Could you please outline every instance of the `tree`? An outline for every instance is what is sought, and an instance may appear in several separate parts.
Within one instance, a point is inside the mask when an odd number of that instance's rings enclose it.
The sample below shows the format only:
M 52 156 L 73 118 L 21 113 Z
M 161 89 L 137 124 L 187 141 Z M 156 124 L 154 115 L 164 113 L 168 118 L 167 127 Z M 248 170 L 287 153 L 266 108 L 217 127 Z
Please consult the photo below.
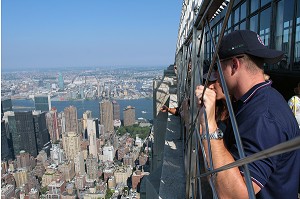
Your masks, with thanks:
M 113 191 L 111 189 L 107 189 L 105 197 L 105 199 L 110 199 L 113 194 Z

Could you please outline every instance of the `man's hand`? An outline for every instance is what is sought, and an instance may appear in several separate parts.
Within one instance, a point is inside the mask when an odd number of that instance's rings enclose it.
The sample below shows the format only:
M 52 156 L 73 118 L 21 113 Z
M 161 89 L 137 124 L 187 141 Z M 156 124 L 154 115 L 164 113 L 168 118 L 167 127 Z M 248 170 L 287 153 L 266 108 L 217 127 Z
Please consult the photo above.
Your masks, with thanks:
M 163 112 L 168 112 L 168 108 L 169 109 L 166 105 L 164 105 L 159 109 Z
M 195 93 L 197 100 L 197 104 L 199 108 L 201 108 L 199 116 L 200 118 L 200 123 L 203 127 L 205 126 L 205 122 L 203 114 L 204 109 L 205 109 L 207 116 L 207 117 L 209 128 L 214 130 L 217 127 L 215 119 L 215 111 L 216 97 L 216 93 L 213 88 L 213 85 L 212 85 L 208 88 L 206 88 L 203 98 L 202 97 L 204 90 L 204 86 L 201 85 L 196 87 Z

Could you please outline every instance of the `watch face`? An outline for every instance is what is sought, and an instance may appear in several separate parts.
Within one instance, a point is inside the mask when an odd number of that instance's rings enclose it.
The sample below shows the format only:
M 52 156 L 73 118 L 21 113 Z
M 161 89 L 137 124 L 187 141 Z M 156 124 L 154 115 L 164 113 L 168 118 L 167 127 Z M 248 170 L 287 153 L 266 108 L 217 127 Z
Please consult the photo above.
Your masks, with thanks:
M 217 135 L 218 137 L 218 139 L 222 139 L 223 137 L 223 132 L 222 131 L 218 131 Z

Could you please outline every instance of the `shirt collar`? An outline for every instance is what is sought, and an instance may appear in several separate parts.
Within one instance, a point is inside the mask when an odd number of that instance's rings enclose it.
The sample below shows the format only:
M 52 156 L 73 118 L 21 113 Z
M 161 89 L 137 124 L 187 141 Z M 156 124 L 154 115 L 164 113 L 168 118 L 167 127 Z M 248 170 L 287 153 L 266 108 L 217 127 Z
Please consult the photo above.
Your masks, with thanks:
M 240 101 L 244 102 L 242 103 L 247 103 L 252 97 L 256 92 L 262 88 L 269 86 L 273 83 L 272 82 L 271 80 L 267 80 L 267 81 L 257 84 L 254 86 L 247 92 L 241 97 Z
M 269 86 L 273 83 L 272 82 L 271 80 L 267 80 L 267 81 L 257 84 L 254 86 L 241 97 L 240 100 L 236 101 L 235 104 L 235 111 L 236 113 L 240 110 L 243 105 L 249 101 L 256 92 L 262 88 Z

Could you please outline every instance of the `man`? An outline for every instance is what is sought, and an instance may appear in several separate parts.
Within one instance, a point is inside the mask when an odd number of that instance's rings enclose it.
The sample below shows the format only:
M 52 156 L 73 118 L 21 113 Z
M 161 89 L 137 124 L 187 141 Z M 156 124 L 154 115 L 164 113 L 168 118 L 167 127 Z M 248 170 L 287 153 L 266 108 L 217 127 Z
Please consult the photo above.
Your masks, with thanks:
M 294 116 L 283 97 L 274 89 L 271 86 L 271 81 L 265 81 L 264 77 L 263 64 L 266 63 L 272 64 L 278 62 L 283 57 L 283 52 L 269 49 L 264 46 L 259 36 L 254 32 L 246 30 L 237 30 L 223 37 L 219 50 L 219 55 L 222 69 L 227 87 L 230 95 L 236 100 L 237 106 L 235 110 L 235 115 L 245 154 L 247 156 L 269 148 L 278 144 L 292 139 L 300 135 L 300 131 Z M 297 198 L 300 168 L 300 157 L 299 150 L 297 150 L 268 158 L 248 164 L 253 187 L 257 198 Z M 216 94 L 212 87 L 206 89 L 203 101 L 206 110 L 210 136 L 207 138 L 204 132 L 201 136 L 206 152 L 208 150 L 207 143 L 207 139 L 211 139 L 210 140 L 214 168 L 220 167 L 235 161 L 240 158 L 238 152 L 233 133 L 232 128 L 227 128 L 223 138 L 222 132 L 217 128 L 217 124 L 215 120 L 215 102 Z M 220 172 L 216 175 L 216 187 L 220 198 L 249 198 L 242 168 L 235 167 L 231 169 Z M 203 86 L 197 86 L 195 94 L 198 98 L 200 105 L 202 101 Z M 199 121 L 203 124 L 203 118 Z

